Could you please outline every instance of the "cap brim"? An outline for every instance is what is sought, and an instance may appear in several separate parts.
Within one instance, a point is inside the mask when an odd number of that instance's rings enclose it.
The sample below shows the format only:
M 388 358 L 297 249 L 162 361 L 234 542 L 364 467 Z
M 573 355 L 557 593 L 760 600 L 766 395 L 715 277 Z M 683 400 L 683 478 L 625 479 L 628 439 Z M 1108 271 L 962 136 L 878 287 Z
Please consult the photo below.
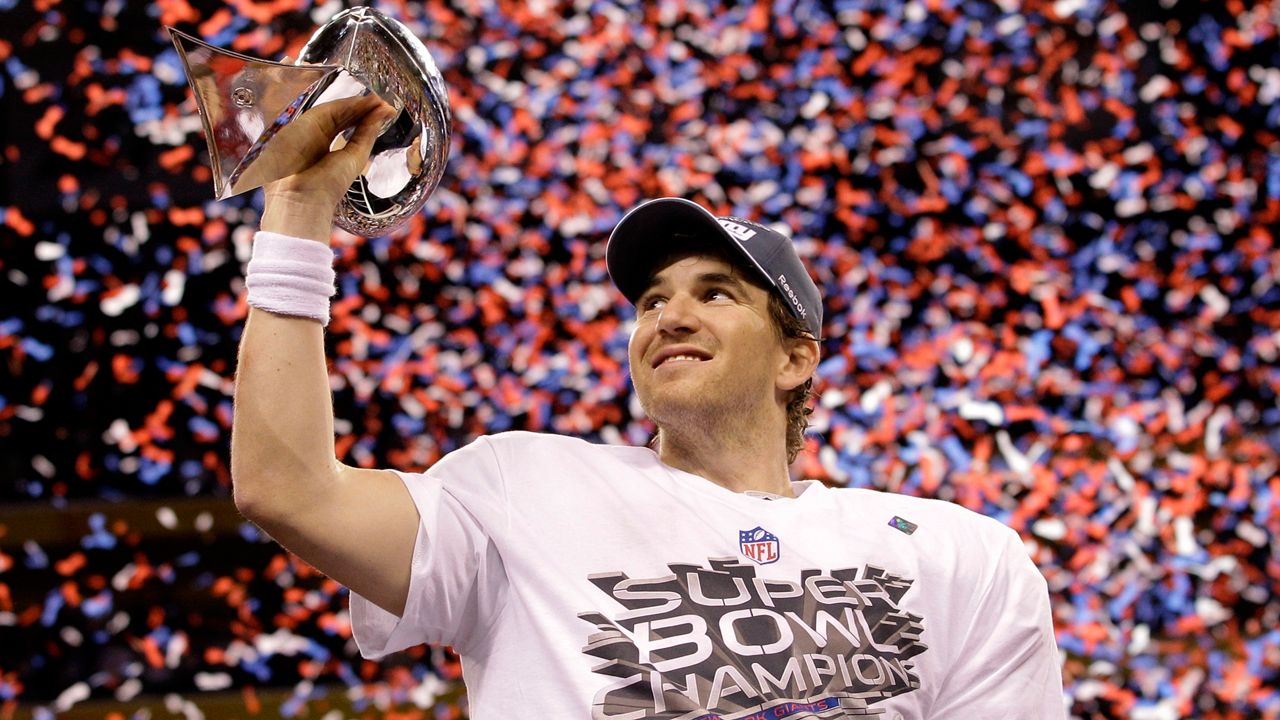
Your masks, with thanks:
M 606 263 L 611 279 L 624 297 L 634 304 L 646 289 L 659 261 L 668 256 L 679 241 L 681 235 L 722 239 L 727 247 L 733 248 L 733 254 L 739 257 L 745 267 L 753 268 L 757 275 L 766 282 L 770 280 L 709 211 L 694 202 L 680 198 L 662 198 L 649 201 L 633 209 L 624 216 L 610 236 L 606 251 Z

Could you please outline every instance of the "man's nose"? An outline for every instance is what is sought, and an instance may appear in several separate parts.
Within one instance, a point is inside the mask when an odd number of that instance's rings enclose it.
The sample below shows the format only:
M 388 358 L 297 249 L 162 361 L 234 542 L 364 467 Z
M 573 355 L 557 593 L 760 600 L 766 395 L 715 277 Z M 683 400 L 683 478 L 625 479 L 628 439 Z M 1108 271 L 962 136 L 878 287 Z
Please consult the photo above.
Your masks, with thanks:
M 696 332 L 701 327 L 698 303 L 689 295 L 682 293 L 678 293 L 666 301 L 657 318 L 657 329 L 660 333 L 669 334 L 686 334 Z

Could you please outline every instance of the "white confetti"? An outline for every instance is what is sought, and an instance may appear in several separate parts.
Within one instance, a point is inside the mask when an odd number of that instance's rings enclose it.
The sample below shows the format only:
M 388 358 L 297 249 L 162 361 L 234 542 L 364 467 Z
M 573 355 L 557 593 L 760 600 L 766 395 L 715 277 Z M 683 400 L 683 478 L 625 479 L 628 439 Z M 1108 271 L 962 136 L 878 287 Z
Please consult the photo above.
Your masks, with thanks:
M 197 515 L 194 522 L 194 525 L 198 532 L 204 533 L 210 531 L 214 524 L 214 519 L 211 513 L 204 511 Z
M 178 632 L 173 635 L 166 648 L 165 657 L 165 663 L 166 667 L 173 669 L 177 668 L 182 658 L 186 654 L 188 647 L 187 635 L 183 632 Z
M 63 641 L 68 645 L 72 647 L 79 647 L 83 642 L 83 634 L 75 628 L 70 626 L 64 626 L 59 633 Z
M 1033 524 L 1032 531 L 1034 534 L 1047 540 L 1054 541 L 1060 540 L 1067 536 L 1067 528 L 1064 522 L 1058 518 L 1046 518 L 1038 520 Z
M 101 310 L 105 315 L 113 317 L 119 316 L 127 309 L 137 303 L 140 298 L 140 288 L 135 284 L 126 284 L 115 292 L 103 298 L 100 303 Z
M 157 521 L 165 528 L 171 530 L 177 527 L 178 523 L 178 519 L 176 514 L 169 506 L 163 506 L 157 509 L 156 514 Z
M 78 682 L 69 687 L 57 696 L 54 702 L 54 708 L 60 712 L 65 712 L 77 703 L 87 699 L 91 695 L 91 690 L 87 682 Z
M 123 682 L 117 689 L 115 693 L 116 700 L 123 702 L 127 702 L 140 693 L 143 687 L 141 680 L 134 678 L 130 678 Z
M 1057 0 L 1053 6 L 1053 10 L 1056 15 L 1062 18 L 1068 18 L 1073 16 L 1078 12 L 1085 7 L 1085 0 Z
M 962 418 L 968 420 L 982 420 L 991 425 L 1003 425 L 1005 420 L 1004 412 L 1001 406 L 995 402 L 970 400 L 965 402 L 960 406 L 959 413 Z
M 65 256 L 65 248 L 59 243 L 48 241 L 40 241 L 35 244 L 34 252 L 36 259 L 45 262 L 52 261 Z
M 53 478 L 56 472 L 56 468 L 51 461 L 42 455 L 35 455 L 32 459 L 31 463 L 34 470 L 42 476 L 47 479 Z
M 185 274 L 175 269 L 171 269 L 165 273 L 163 282 L 162 301 L 166 306 L 175 306 L 179 304 L 183 298 L 185 287 Z
M 1190 517 L 1181 516 L 1174 519 L 1173 523 L 1176 551 L 1179 556 L 1190 556 L 1195 555 L 1201 550 L 1194 538 L 1194 528 Z
M 874 385 L 871 389 L 862 394 L 860 401 L 860 406 L 863 412 L 870 414 L 878 411 L 883 403 L 892 393 L 892 389 L 890 385 L 887 381 L 881 380 Z

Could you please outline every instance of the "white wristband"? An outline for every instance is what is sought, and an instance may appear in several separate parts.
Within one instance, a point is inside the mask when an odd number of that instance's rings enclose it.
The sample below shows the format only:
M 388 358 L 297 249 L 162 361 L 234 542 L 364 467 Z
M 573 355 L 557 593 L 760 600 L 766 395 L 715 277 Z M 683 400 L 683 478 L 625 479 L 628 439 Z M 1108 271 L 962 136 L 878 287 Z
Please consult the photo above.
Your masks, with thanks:
M 246 272 L 247 301 L 250 306 L 277 314 L 313 319 L 327 325 L 330 318 L 330 299 L 335 293 L 334 252 L 323 243 L 260 230 L 254 236 L 250 261 Z

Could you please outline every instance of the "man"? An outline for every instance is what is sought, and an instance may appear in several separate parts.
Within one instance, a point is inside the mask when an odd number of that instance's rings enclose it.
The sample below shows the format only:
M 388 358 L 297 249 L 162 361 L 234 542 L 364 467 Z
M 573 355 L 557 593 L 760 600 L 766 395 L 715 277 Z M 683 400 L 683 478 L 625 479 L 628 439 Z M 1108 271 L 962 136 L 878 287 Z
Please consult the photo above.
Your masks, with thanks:
M 804 400 L 818 361 L 821 308 L 819 293 L 786 237 L 745 219 L 717 218 L 687 200 L 649 202 L 628 214 L 614 231 L 607 252 L 611 277 L 638 311 L 629 353 L 636 394 L 660 430 L 654 448 L 597 446 L 572 438 L 516 432 L 481 438 L 418 475 L 350 468 L 334 460 L 333 418 L 321 336 L 332 282 L 329 221 L 336 202 L 362 167 L 387 108 L 367 99 L 308 112 L 300 149 L 312 167 L 271 186 L 248 277 L 250 306 L 238 373 L 232 459 L 237 506 L 281 543 L 352 589 L 352 623 L 362 653 L 373 658 L 422 642 L 447 643 L 461 653 L 474 718 L 835 718 L 873 716 L 895 719 L 1064 718 L 1060 676 L 1046 589 L 1015 533 L 995 522 L 948 503 L 789 481 L 788 468 L 803 433 Z M 329 153 L 330 139 L 350 125 L 356 128 L 346 148 Z

